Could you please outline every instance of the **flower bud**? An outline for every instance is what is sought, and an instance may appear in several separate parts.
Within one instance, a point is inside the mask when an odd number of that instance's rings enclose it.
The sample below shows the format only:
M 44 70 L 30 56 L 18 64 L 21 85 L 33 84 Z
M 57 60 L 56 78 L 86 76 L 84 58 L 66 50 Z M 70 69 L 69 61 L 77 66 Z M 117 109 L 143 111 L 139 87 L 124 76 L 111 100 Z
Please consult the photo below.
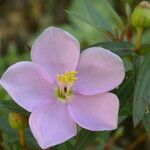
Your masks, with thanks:
M 25 130 L 23 129 L 27 128 L 28 124 L 28 117 L 24 115 L 18 113 L 12 112 L 10 112 L 9 115 L 8 120 L 9 118 L 9 123 L 12 128 L 20 130 Z
M 133 26 L 137 28 L 141 28 L 150 27 L 150 3 L 146 1 L 141 1 L 143 2 L 139 3 L 140 4 L 136 6 L 131 16 L 131 21 Z

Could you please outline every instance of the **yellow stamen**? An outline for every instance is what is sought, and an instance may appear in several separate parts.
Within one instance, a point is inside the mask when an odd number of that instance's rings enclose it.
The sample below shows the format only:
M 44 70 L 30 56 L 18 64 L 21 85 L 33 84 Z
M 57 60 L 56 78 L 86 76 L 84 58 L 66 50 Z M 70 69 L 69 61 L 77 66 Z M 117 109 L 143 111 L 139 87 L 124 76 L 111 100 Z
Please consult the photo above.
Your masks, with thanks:
M 57 78 L 57 79 L 60 83 L 65 84 L 74 84 L 77 79 L 75 76 L 76 76 L 77 72 L 74 70 L 73 70 L 69 72 L 66 71 L 64 74 L 60 75 L 58 73 Z
M 56 90 L 56 97 L 59 98 L 57 99 L 62 101 L 64 102 L 68 101 L 73 95 L 72 87 L 77 79 L 76 74 L 78 73 L 74 70 L 73 70 L 69 72 L 67 71 L 63 74 L 58 74 L 57 76 L 58 84 L 58 88 Z

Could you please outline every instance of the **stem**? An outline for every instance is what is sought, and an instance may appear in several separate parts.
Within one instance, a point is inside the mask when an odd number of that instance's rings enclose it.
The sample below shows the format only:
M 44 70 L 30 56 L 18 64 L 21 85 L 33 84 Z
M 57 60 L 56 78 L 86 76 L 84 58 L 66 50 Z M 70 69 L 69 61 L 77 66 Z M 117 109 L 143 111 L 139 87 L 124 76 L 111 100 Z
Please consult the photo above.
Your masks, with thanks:
M 20 143 L 23 149 L 24 150 L 29 150 L 26 144 L 25 135 L 25 130 L 19 130 L 19 135 Z
M 107 142 L 104 148 L 104 150 L 111 150 L 113 147 L 115 143 L 122 135 L 123 134 L 121 134 L 117 132 L 110 138 L 110 140 L 108 142 L 108 144 Z
M 135 149 L 138 145 L 147 139 L 147 134 L 145 133 L 136 139 L 134 140 L 136 141 L 134 141 L 130 144 L 127 146 L 125 150 L 131 150 Z
M 143 30 L 142 28 L 137 28 L 136 42 L 136 52 L 140 52 L 141 48 L 141 43 Z

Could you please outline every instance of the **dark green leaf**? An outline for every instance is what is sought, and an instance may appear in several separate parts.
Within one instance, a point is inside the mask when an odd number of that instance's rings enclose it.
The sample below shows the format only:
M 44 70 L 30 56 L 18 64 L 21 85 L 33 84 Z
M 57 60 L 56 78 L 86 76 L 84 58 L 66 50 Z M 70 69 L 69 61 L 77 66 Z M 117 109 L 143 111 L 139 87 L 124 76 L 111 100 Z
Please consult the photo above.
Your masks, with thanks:
M 143 120 L 143 124 L 148 134 L 150 135 L 150 113 L 146 113 L 148 114 L 145 114 Z
M 97 43 L 91 46 L 91 47 L 95 46 L 99 47 L 97 46 L 105 48 L 109 50 L 110 50 L 116 54 L 121 57 L 125 56 L 129 56 L 134 54 L 134 48 L 135 48 L 133 44 L 126 42 L 99 42 L 101 43 Z
M 134 63 L 133 64 L 134 74 L 136 75 L 136 79 L 139 72 L 140 66 L 143 61 L 143 56 L 136 55 L 133 60 Z
M 3 88 L 2 89 L 0 85 L 0 100 L 2 99 L 6 99 L 5 98 L 7 94 L 6 92 Z
M 143 117 L 147 106 L 148 105 L 150 104 L 150 68 L 149 70 L 150 64 L 150 52 L 149 52 L 145 54 L 143 58 L 143 63 L 141 63 L 140 67 L 139 72 L 136 83 L 134 95 L 133 112 L 133 121 L 134 125 L 137 125 Z
M 150 44 L 144 44 L 143 46 L 142 44 L 141 54 L 144 54 L 150 51 Z
M 122 59 L 124 64 L 125 70 L 125 72 L 127 72 L 131 70 L 133 70 L 133 66 L 131 60 L 129 58 L 125 57 L 123 58 Z
M 16 136 L 17 136 L 17 130 L 14 130 L 9 125 L 8 123 L 7 117 L 2 116 L 0 117 L 0 130 L 1 130 L 11 136 L 11 135 L 15 137 L 13 137 L 16 140 Z M 6 115 L 6 114 L 5 114 Z M 15 135 L 15 136 L 14 135 Z M 13 140 L 13 139 L 12 139 Z
M 64 143 L 57 146 L 56 145 L 56 150 L 73 150 L 73 147 L 71 143 L 67 141 L 67 142 Z
M 126 76 L 124 81 L 117 91 L 116 92 L 117 96 L 119 97 L 120 103 L 120 113 L 118 114 L 123 115 L 132 115 L 132 111 L 133 95 L 135 85 L 134 76 L 134 75 L 132 71 L 131 71 L 127 73 L 126 72 Z
M 16 129 L 12 129 L 9 124 L 7 119 L 8 113 L 7 116 L 5 112 L 5 118 L 4 115 L 0 117 L 0 130 L 2 130 L 3 134 L 3 147 L 4 145 L 5 149 L 9 149 L 5 147 L 7 146 L 9 147 L 10 145 L 10 150 L 12 150 L 12 143 L 15 147 L 18 141 L 19 143 L 18 133 Z M 29 129 L 28 129 L 26 133 L 27 137 L 28 137 L 27 139 L 27 143 L 29 147 L 33 150 L 37 149 L 39 148 L 37 142 L 36 144 L 35 140 L 32 135 Z
M 77 140 L 75 148 L 77 150 L 81 150 L 85 149 L 86 146 L 95 140 L 98 135 L 98 132 L 93 132 L 83 129 L 78 133 L 78 134 L 76 138 L 77 138 Z
M 0 109 L 2 110 L 6 110 L 16 112 L 27 115 L 29 115 L 29 112 L 28 112 L 18 105 L 13 101 L 7 100 L 0 100 Z
M 27 139 L 26 139 L 28 147 L 30 147 L 30 150 L 39 150 L 40 149 L 38 144 L 34 137 L 33 136 L 29 127 L 28 129 L 27 127 L 26 134 Z

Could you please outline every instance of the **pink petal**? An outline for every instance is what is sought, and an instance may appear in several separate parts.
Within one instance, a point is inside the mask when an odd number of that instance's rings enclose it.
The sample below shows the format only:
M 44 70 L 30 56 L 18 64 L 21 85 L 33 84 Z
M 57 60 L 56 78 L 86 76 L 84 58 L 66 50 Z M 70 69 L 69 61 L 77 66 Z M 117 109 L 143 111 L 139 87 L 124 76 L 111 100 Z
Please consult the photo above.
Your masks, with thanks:
M 72 119 L 68 111 L 68 107 L 67 104 L 63 103 L 60 103 L 55 102 L 48 104 L 40 107 L 34 111 L 32 113 L 29 120 L 30 127 L 34 137 L 35 137 L 38 142 L 39 145 L 44 149 L 58 144 L 64 142 L 70 138 L 71 138 L 76 135 L 77 131 L 76 128 L 76 124 Z
M 6 90 L 14 100 L 17 103 L 24 108 L 29 111 L 31 111 L 41 104 L 51 101 L 50 99 L 53 91 L 52 90 L 52 86 L 47 74 L 37 65 L 31 62 L 23 61 L 25 62 L 20 62 L 13 65 L 5 72 L 0 81 L 1 84 Z
M 61 29 L 54 27 L 49 27 L 51 28 L 47 28 L 37 39 L 34 43 L 32 47 L 31 55 L 32 59 L 33 62 L 37 63 L 46 69 L 53 78 L 54 79 L 55 79 L 57 74 L 62 74 L 66 71 L 69 71 L 75 69 L 77 64 L 80 52 L 80 46 L 78 42 L 73 36 L 66 32 Z
M 123 80 L 125 75 L 124 66 L 122 60 L 116 55 L 108 50 L 102 48 L 94 47 L 95 48 L 90 48 L 86 50 L 82 53 L 79 62 L 78 69 L 78 79 L 75 86 L 74 90 L 75 90 L 79 93 L 81 93 L 87 95 L 93 95 L 106 92 L 111 90 L 115 88 L 122 83 Z
M 107 130 L 111 130 L 116 129 L 118 120 L 118 117 L 119 101 L 115 94 L 109 93 L 103 93 L 105 94 L 101 94 L 92 96 L 86 96 L 78 94 L 75 95 L 74 99 L 69 105 L 69 110 L 72 117 L 76 123 L 80 125 L 80 126 L 89 130 L 96 131 Z

